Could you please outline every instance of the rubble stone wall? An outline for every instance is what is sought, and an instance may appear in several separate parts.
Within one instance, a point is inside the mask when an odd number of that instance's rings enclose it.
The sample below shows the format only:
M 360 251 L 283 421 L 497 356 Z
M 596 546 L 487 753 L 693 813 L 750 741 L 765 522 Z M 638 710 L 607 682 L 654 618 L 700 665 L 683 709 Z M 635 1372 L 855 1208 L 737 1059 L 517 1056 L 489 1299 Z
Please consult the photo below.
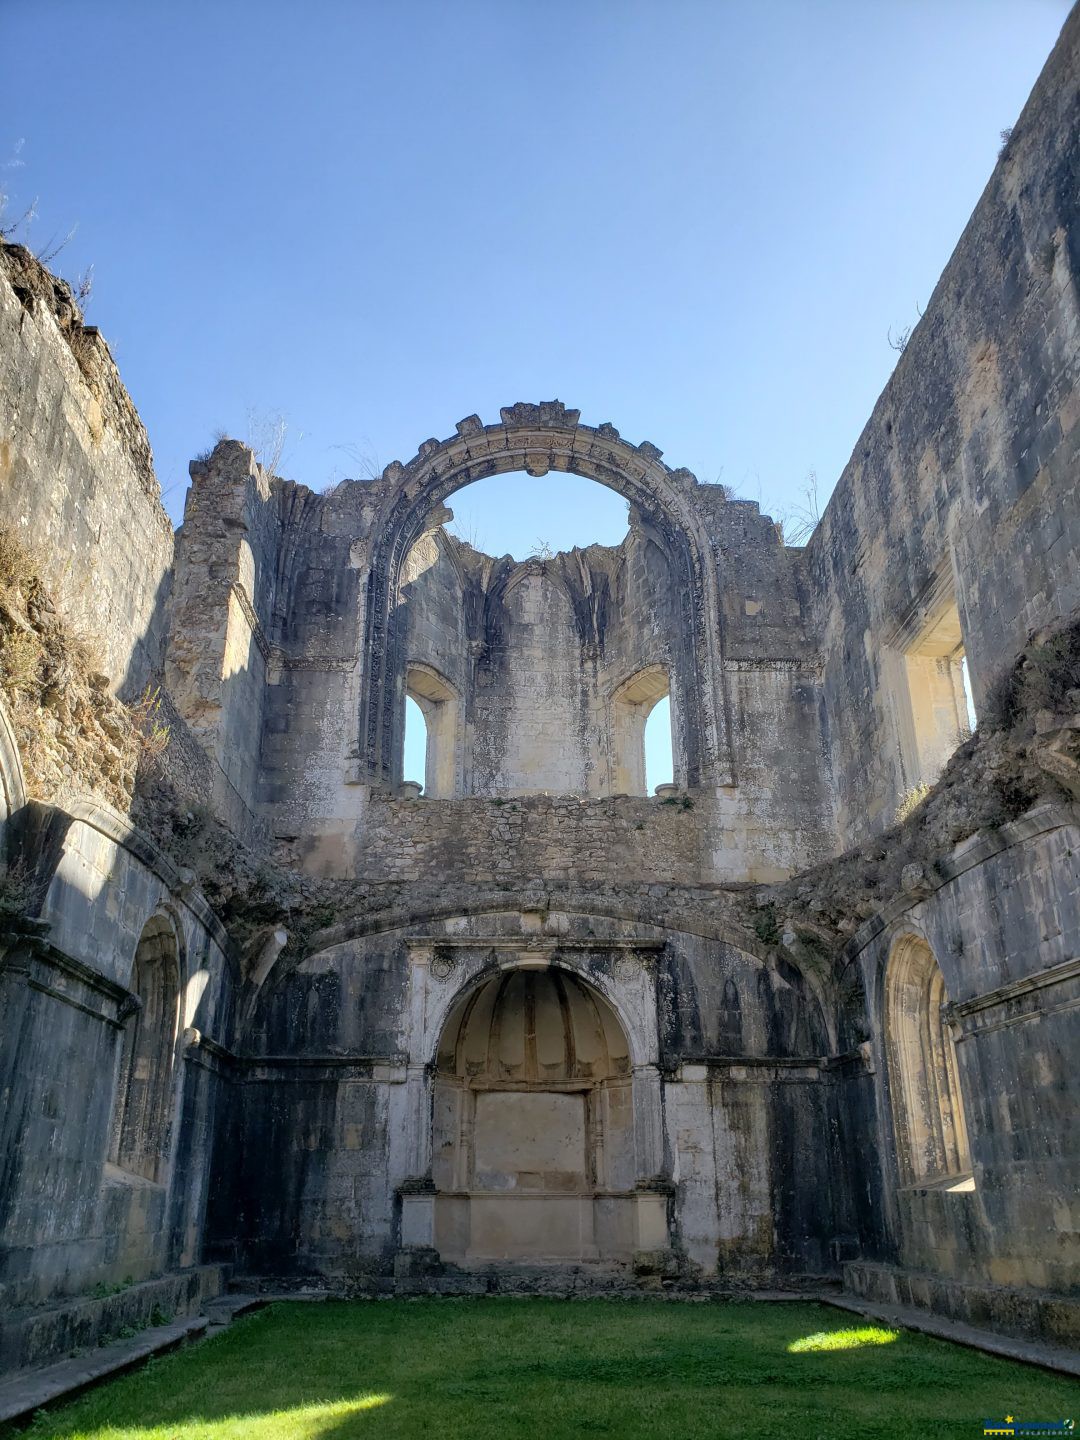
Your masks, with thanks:
M 67 285 L 54 279 L 21 246 L 1 245 L 0 250 L 0 522 L 39 560 L 41 573 L 69 622 L 99 652 L 101 668 L 124 699 L 138 698 L 160 666 L 166 604 L 173 560 L 173 530 L 162 503 L 145 429 L 121 381 L 105 341 L 95 327 L 84 327 Z

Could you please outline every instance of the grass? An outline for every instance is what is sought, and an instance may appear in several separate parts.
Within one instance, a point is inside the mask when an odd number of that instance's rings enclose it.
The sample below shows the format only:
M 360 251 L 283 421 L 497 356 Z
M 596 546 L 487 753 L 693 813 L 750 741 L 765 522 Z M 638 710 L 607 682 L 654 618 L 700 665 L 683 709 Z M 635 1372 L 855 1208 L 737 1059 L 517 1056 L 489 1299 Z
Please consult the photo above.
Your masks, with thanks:
M 157 1361 L 33 1422 L 32 1440 L 417 1440 L 555 1440 L 559 1437 L 617 1436 L 621 1440 L 795 1437 L 859 1440 L 981 1436 L 984 1417 L 1063 1418 L 1080 1412 L 1080 1383 L 919 1335 L 872 1327 L 830 1308 L 811 1304 L 619 1302 L 497 1299 L 274 1304 L 217 1337 Z

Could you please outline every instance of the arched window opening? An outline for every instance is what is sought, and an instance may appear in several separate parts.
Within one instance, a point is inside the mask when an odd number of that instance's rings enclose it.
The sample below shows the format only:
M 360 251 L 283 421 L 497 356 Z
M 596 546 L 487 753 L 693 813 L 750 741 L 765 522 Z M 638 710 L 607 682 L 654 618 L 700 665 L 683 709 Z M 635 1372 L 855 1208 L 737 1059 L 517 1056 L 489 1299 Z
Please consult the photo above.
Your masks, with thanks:
M 653 665 L 637 673 L 619 687 L 613 697 L 611 788 L 614 794 L 647 795 L 651 787 L 675 782 L 668 669 L 661 665 Z
M 886 977 L 885 1028 L 894 1121 L 901 1177 L 908 1184 L 938 1184 L 947 1189 L 974 1189 L 974 1185 L 954 1038 L 942 1012 L 947 1001 L 943 975 L 927 942 L 916 936 L 906 936 L 897 943 L 890 958 Z
M 412 663 L 407 669 L 405 710 L 403 775 L 406 780 L 422 779 L 424 794 L 431 798 L 451 798 L 460 791 L 459 701 L 456 692 L 445 679 L 430 667 Z
M 404 741 L 403 778 L 406 782 L 419 783 L 426 789 L 427 746 L 428 742 L 427 724 L 422 710 L 414 698 L 407 693 L 405 704 L 405 736 Z
M 655 793 L 657 786 L 674 784 L 674 774 L 670 703 L 670 696 L 664 695 L 653 707 L 645 721 L 644 736 L 645 793 Z
M 170 1111 L 179 1001 L 179 956 L 175 932 L 167 916 L 157 914 L 145 925 L 136 950 L 130 987 L 138 1002 L 124 1021 L 109 1160 L 120 1168 L 149 1181 L 161 1181 L 168 1153 Z

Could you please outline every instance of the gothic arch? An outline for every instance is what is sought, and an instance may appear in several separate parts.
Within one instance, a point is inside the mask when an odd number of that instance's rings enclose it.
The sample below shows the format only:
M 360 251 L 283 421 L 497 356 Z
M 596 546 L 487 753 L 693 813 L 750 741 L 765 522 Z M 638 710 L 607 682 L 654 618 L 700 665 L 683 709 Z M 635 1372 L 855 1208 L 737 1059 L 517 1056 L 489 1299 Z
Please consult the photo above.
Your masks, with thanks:
M 460 693 L 448 678 L 433 666 L 423 661 L 409 660 L 406 666 L 404 693 L 416 703 L 423 716 L 426 729 L 425 773 L 423 778 L 424 794 L 430 798 L 450 798 L 461 793 L 461 779 L 463 764 L 463 717 Z
M 943 1008 L 948 1002 L 944 978 L 929 943 L 920 934 L 908 933 L 899 936 L 891 948 L 885 974 L 884 1028 L 889 1084 L 901 1182 L 911 1184 L 959 1181 L 971 1174 L 971 1163 L 957 1059 L 952 1035 Z
M 394 461 L 382 472 L 383 499 L 372 525 L 364 608 L 364 663 L 357 748 L 357 773 L 375 783 L 393 782 L 394 773 L 395 704 L 405 664 L 404 631 L 398 599 L 402 565 L 437 507 L 462 486 L 494 474 L 524 471 L 537 478 L 553 470 L 573 473 L 609 487 L 625 497 L 648 527 L 664 539 L 683 582 L 681 589 L 686 634 L 691 637 L 693 692 L 687 707 L 698 722 L 688 728 L 685 760 L 686 784 L 733 783 L 721 659 L 721 618 L 714 558 L 697 502 L 698 481 L 688 470 L 672 470 L 661 462 L 661 451 L 647 442 L 631 446 L 610 423 L 595 428 L 579 424 L 579 412 L 554 401 L 535 405 L 521 403 L 501 409 L 501 423 L 485 426 L 475 414 L 458 423 L 456 436 L 442 442 L 429 438 L 409 464 Z
M 170 1147 L 171 1116 L 183 965 L 180 936 L 171 913 L 158 909 L 144 925 L 133 957 L 129 985 L 133 1000 L 122 1019 L 109 1159 L 120 1168 L 153 1183 L 162 1181 Z

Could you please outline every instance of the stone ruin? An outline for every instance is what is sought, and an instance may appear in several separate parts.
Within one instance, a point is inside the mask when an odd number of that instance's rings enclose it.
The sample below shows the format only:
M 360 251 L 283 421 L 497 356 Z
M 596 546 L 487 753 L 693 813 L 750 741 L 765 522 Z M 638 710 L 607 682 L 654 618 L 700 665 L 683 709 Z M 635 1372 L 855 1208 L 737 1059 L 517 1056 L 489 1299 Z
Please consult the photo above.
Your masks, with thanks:
M 225 1285 L 316 1285 L 346 1293 L 474 1293 L 518 1288 L 712 1291 L 832 1285 L 1066 1343 L 1080 1340 L 1080 1172 L 1076 1142 L 1080 923 L 1080 15 L 1073 14 L 809 544 L 791 548 L 759 508 L 666 463 L 661 451 L 553 401 L 471 416 L 381 475 L 320 494 L 264 471 L 248 448 L 228 439 L 193 464 L 184 524 L 175 536 L 162 508 L 145 433 L 101 336 L 25 249 L 5 246 L 0 281 L 0 793 L 5 869 L 0 886 L 0 1366 L 42 1361 L 162 1306 L 183 1313 Z M 454 491 L 485 475 L 569 471 L 613 488 L 630 504 L 623 543 L 518 562 L 482 555 L 443 528 Z M 645 794 L 644 719 L 663 696 L 671 699 L 674 785 Z M 428 733 L 423 795 L 401 768 L 406 696 L 423 709 Z

